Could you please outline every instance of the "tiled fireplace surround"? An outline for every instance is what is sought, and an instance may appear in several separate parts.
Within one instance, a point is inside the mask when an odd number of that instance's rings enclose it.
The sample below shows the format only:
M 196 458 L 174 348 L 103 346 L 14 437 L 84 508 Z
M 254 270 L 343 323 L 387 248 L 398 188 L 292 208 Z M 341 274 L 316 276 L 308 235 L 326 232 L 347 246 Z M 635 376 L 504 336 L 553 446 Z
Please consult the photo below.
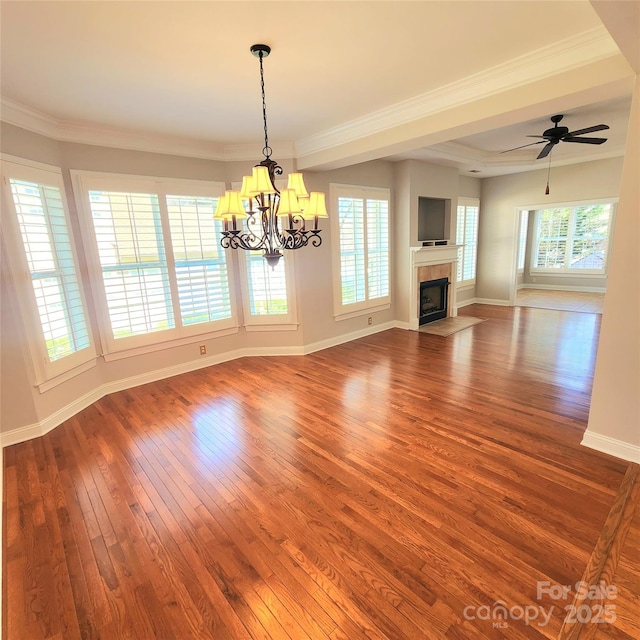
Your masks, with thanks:
M 448 245 L 444 246 L 436 246 L 412 248 L 411 255 L 411 281 L 409 325 L 411 330 L 419 330 L 419 319 L 418 312 L 420 292 L 420 282 L 428 281 L 447 277 L 450 283 L 448 294 L 448 307 L 447 314 L 450 318 L 457 315 L 456 300 L 456 283 L 457 261 L 459 245 Z

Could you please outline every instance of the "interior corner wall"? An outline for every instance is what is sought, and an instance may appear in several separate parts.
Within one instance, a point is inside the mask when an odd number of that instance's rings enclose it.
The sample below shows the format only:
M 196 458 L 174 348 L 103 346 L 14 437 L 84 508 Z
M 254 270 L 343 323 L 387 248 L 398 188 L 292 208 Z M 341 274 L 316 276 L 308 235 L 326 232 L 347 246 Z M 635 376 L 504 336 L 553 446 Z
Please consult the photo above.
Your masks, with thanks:
M 640 173 L 640 75 L 636 80 L 623 167 L 616 224 L 612 241 L 608 283 L 596 363 L 588 427 L 582 444 L 640 463 L 640 215 L 640 190 L 638 177 Z
M 552 204 L 618 197 L 622 168 L 622 157 L 551 168 L 550 195 L 544 195 L 547 176 L 546 169 L 482 179 L 481 194 L 481 214 L 479 220 L 479 237 L 476 288 L 478 298 L 509 303 L 515 290 L 516 248 L 518 240 L 518 208 L 525 207 L 536 209 Z

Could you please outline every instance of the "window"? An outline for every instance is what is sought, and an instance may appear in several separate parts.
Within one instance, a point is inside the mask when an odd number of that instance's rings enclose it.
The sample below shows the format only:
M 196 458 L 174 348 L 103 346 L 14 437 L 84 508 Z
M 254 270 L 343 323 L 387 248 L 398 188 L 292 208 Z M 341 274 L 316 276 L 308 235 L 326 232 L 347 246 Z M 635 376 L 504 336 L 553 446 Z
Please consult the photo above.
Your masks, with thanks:
M 228 275 L 225 253 L 220 244 L 222 225 L 220 221 L 213 218 L 218 198 L 190 197 L 168 195 L 167 204 L 176 274 L 181 320 L 184 325 L 192 325 L 230 318 L 232 314 Z
M 3 164 L 3 181 L 11 214 L 5 233 L 5 243 L 11 252 L 10 260 L 17 282 L 28 280 L 33 294 L 30 299 L 21 301 L 29 334 L 42 336 L 40 343 L 31 345 L 38 385 L 93 359 L 95 354 L 92 348 L 86 316 L 86 309 L 77 270 L 75 252 L 66 207 L 64 188 L 60 171 L 56 169 L 44 169 L 8 162 Z
M 285 266 L 285 257 L 281 258 L 274 268 L 269 267 L 261 251 L 251 251 L 246 255 L 250 310 L 252 316 L 279 315 L 288 314 Z
M 97 277 L 103 284 L 100 299 L 104 318 L 108 320 L 103 329 L 107 351 L 112 352 L 236 327 L 232 305 L 225 251 L 220 246 L 220 224 L 212 218 L 223 186 L 189 181 L 180 182 L 74 172 L 74 177 L 91 222 L 86 231 L 95 250 L 94 259 L 89 258 Z
M 517 269 L 519 273 L 523 273 L 525 264 L 526 244 L 528 226 L 529 214 L 529 210 L 522 210 L 520 213 L 519 227 L 518 248 Z
M 479 213 L 479 201 L 476 199 L 465 199 L 461 198 L 458 202 L 456 225 L 456 244 L 462 245 L 458 251 L 457 278 L 457 282 L 464 284 L 475 284 L 476 272 L 477 248 Z
M 336 215 L 331 217 L 334 252 L 334 273 L 339 275 L 339 280 L 334 286 L 334 306 L 336 317 L 362 313 L 376 309 L 388 308 L 390 304 L 390 285 L 389 190 L 383 189 L 331 185 L 331 199 Z
M 242 279 L 244 299 L 244 325 L 249 330 L 293 330 L 297 328 L 297 319 L 295 297 L 295 290 L 293 284 L 293 269 L 294 257 L 291 252 L 285 251 L 276 266 L 272 268 L 264 259 L 262 251 L 241 251 L 239 255 L 241 268 L 246 272 L 246 279 Z
M 169 281 L 169 277 L 160 217 L 159 199 L 157 194 L 89 190 L 89 198 L 107 305 L 113 338 L 117 339 L 164 330 L 175 327 Z
M 604 274 L 606 270 L 609 240 L 613 218 L 613 203 L 608 202 L 544 209 L 536 212 L 536 234 L 533 255 L 532 271 L 539 271 L 559 273 Z

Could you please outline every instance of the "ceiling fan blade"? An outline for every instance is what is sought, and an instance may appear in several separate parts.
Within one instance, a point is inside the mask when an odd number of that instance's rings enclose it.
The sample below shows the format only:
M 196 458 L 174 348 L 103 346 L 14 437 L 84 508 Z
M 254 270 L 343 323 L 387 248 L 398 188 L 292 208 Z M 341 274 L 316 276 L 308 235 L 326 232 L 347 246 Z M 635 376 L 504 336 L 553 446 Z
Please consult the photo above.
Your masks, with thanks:
M 542 150 L 538 156 L 537 155 L 537 159 L 541 159 L 547 157 L 555 145 L 557 143 L 553 142 L 549 142 Z
M 588 133 L 609 129 L 609 125 L 601 124 L 590 127 L 574 131 L 568 132 L 565 137 L 570 137 L 583 134 Z
M 533 137 L 535 138 L 548 139 L 544 137 L 546 136 L 532 135 L 528 135 L 525 137 Z
M 514 148 L 500 152 L 501 154 L 509 152 L 523 148 L 539 144 L 541 144 L 545 141 L 538 141 L 540 142 L 535 142 L 524 145 Z
M 595 138 L 573 137 L 564 137 L 561 141 L 566 142 L 581 143 L 598 145 L 602 144 L 608 140 L 605 138 Z

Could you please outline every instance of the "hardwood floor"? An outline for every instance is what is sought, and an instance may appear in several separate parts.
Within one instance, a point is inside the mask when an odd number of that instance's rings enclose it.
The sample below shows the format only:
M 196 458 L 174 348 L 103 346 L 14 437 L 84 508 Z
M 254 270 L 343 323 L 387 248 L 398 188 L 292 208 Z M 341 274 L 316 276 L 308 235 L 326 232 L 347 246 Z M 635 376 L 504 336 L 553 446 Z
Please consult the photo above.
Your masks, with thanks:
M 604 293 L 564 291 L 556 290 L 534 289 L 519 289 L 516 294 L 515 306 L 532 307 L 568 311 L 574 311 L 590 313 L 602 313 L 604 304 Z
M 547 589 L 538 599 L 539 584 L 574 585 L 583 576 L 629 465 L 579 445 L 586 426 L 600 315 L 472 305 L 462 311 L 488 320 L 448 337 L 394 329 L 303 357 L 245 358 L 107 396 L 43 437 L 5 449 L 3 635 L 7 640 L 87 638 L 267 639 L 508 640 L 557 638 L 574 591 L 554 600 Z M 639 593 L 633 591 L 633 575 L 620 561 L 625 590 L 625 617 L 637 613 Z M 500 600 L 510 612 L 506 620 L 494 617 Z M 539 615 L 551 611 L 546 625 Z

